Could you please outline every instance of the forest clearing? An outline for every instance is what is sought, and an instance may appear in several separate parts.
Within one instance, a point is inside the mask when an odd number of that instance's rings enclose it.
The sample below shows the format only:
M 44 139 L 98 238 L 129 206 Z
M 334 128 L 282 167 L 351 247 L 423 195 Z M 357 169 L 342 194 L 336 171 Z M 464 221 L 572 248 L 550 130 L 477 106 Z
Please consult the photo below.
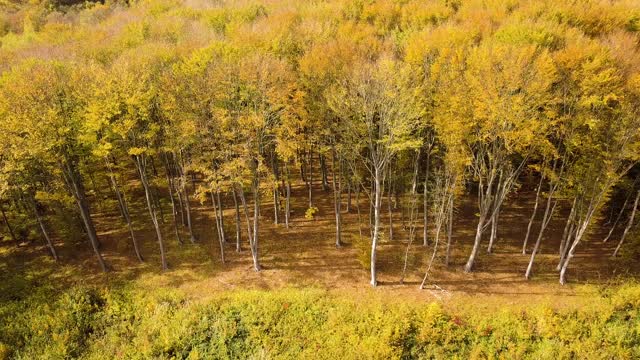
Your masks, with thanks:
M 636 1 L 420 0 L 156 0 L 122 1 L 0 0 L 0 359 L 132 359 L 304 358 L 339 359 L 436 358 L 631 359 L 640 357 L 640 47 L 640 4 Z

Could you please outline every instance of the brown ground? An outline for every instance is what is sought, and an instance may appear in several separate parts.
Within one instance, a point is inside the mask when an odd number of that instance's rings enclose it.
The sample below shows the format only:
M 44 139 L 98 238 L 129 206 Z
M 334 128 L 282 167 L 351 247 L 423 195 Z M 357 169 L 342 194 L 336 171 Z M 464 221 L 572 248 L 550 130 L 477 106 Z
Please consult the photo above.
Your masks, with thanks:
M 367 215 L 368 209 L 362 196 L 363 239 L 358 241 L 359 227 L 354 203 L 350 213 L 345 213 L 343 238 L 346 245 L 338 250 L 335 246 L 332 195 L 330 191 L 324 192 L 318 183 L 314 193 L 315 204 L 320 210 L 316 220 L 303 219 L 307 203 L 305 187 L 299 183 L 294 189 L 292 200 L 292 219 L 290 229 L 273 224 L 273 203 L 263 205 L 260 235 L 260 257 L 264 270 L 258 273 L 252 270 L 250 254 L 243 231 L 243 252 L 235 253 L 235 228 L 232 198 L 226 198 L 225 222 L 229 241 L 226 247 L 227 264 L 221 264 L 210 203 L 194 206 L 195 231 L 199 239 L 199 243 L 179 245 L 176 240 L 169 212 L 165 211 L 164 233 L 170 270 L 161 274 L 158 247 L 153 233 L 148 227 L 148 216 L 141 199 L 135 203 L 133 217 L 140 228 L 137 233 L 146 262 L 140 265 L 135 259 L 125 227 L 115 210 L 115 205 L 106 203 L 94 210 L 104 255 L 114 270 L 106 275 L 100 273 L 88 244 L 64 245 L 58 240 L 62 266 L 55 266 L 45 259 L 45 249 L 40 246 L 24 246 L 17 250 L 5 241 L 0 255 L 0 270 L 21 271 L 38 267 L 42 275 L 73 282 L 101 283 L 107 281 L 142 278 L 155 285 L 179 287 L 195 297 L 230 289 L 275 289 L 289 287 L 315 287 L 354 297 L 375 294 L 390 301 L 425 301 L 458 299 L 455 306 L 464 306 L 466 299 L 473 297 L 475 303 L 504 304 L 548 303 L 552 305 L 581 304 L 589 298 L 579 295 L 594 289 L 582 285 L 606 282 L 622 273 L 633 276 L 621 263 L 610 258 L 616 238 L 605 245 L 600 240 L 608 229 L 594 232 L 579 248 L 570 266 L 568 287 L 559 285 L 555 269 L 558 259 L 556 254 L 566 215 L 556 216 L 548 229 L 535 265 L 533 280 L 526 281 L 523 275 L 530 257 L 519 254 L 535 194 L 531 189 L 523 189 L 508 202 L 501 215 L 498 241 L 493 254 L 487 254 L 484 242 L 474 273 L 467 274 L 461 271 L 471 249 L 476 221 L 474 203 L 471 198 L 458 205 L 454 226 L 452 262 L 449 267 L 444 267 L 441 254 L 437 259 L 426 290 L 417 290 L 434 247 L 422 247 L 422 228 L 418 226 L 416 240 L 410 248 L 408 267 L 404 284 L 400 284 L 404 253 L 407 245 L 408 231 L 403 229 L 400 209 L 394 212 L 394 240 L 388 240 L 388 217 L 385 213 L 385 236 L 378 253 L 378 288 L 371 289 L 366 265 L 368 241 Z M 536 222 L 529 242 L 533 245 L 538 226 Z

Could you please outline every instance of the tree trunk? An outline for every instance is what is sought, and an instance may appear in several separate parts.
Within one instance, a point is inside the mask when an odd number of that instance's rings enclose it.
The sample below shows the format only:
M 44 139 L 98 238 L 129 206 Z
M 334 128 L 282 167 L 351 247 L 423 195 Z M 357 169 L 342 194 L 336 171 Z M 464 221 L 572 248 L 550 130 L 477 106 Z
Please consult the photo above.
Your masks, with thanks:
M 604 192 L 595 197 L 597 198 L 592 198 L 589 205 L 588 209 L 584 218 L 579 224 L 576 228 L 575 233 L 575 237 L 564 259 L 564 261 L 561 267 L 559 281 L 561 285 L 566 285 L 566 272 L 571 259 L 573 258 L 576 249 L 586 231 L 596 209 L 601 197 Z
M 216 191 L 216 199 L 218 210 L 219 208 L 218 214 L 220 225 L 220 231 L 223 243 L 226 243 L 227 241 L 224 223 L 224 212 L 223 203 L 221 197 L 220 191 Z
M 109 173 L 109 177 L 116 196 L 121 209 L 122 215 L 127 225 L 137 259 L 141 262 L 145 261 L 142 256 L 134 233 L 132 224 L 125 196 L 121 192 L 114 173 L 112 169 L 108 159 L 105 159 Z
M 491 228 L 490 239 L 489 244 L 487 249 L 487 253 L 490 254 L 492 253 L 495 240 L 497 237 L 497 232 L 499 212 L 499 205 L 498 208 L 492 213 L 491 222 Z
M 308 183 L 308 192 L 309 208 L 313 207 L 313 198 L 312 194 L 313 178 L 313 162 L 312 164 L 313 158 L 312 153 L 313 152 L 309 151 L 309 159 L 308 164 L 309 168 L 307 177 Z
M 178 213 L 177 208 L 175 203 L 174 194 L 173 175 L 171 171 L 169 160 L 167 158 L 166 154 L 164 154 L 164 160 L 165 170 L 167 181 L 167 185 L 169 193 L 170 200 L 173 218 L 174 228 L 175 233 L 179 244 L 184 244 L 180 234 L 178 226 Z
M 259 263 L 259 249 L 258 245 L 259 241 L 259 228 L 260 206 L 260 200 L 259 187 L 260 181 L 258 172 L 257 168 L 257 164 L 255 164 L 254 173 L 254 180 L 252 189 L 253 193 L 254 200 L 254 204 L 253 233 L 251 247 L 254 266 L 254 270 L 258 272 L 262 269 Z
M 142 157 L 145 155 L 136 155 L 134 157 L 135 161 L 138 171 L 145 193 L 145 197 L 149 213 L 156 232 L 158 242 L 160 249 L 162 268 L 163 271 L 168 269 L 165 253 L 164 244 L 156 213 L 153 204 L 150 186 L 149 186 L 146 174 L 146 166 L 145 162 L 146 160 Z
M 279 216 L 280 209 L 279 208 L 279 190 L 277 185 L 275 185 L 273 191 L 274 212 L 274 224 L 277 225 L 280 223 Z
M 7 217 L 4 209 L 4 205 L 0 203 L 0 211 L 2 215 L 3 219 L 4 222 L 9 232 L 12 239 L 17 247 L 19 247 L 20 243 L 16 236 L 12 227 Z
M 288 172 L 288 167 L 287 170 L 286 189 L 285 210 L 285 225 L 287 229 L 289 228 L 290 216 L 291 211 L 290 206 L 291 189 L 291 185 Z
M 355 198 L 357 215 L 358 219 L 359 237 L 359 239 L 362 239 L 363 235 L 362 224 L 362 218 L 360 208 L 359 193 L 360 195 L 360 187 L 359 185 L 356 189 L 356 194 Z
M 449 196 L 444 190 L 441 196 L 443 197 L 435 220 L 436 224 L 436 229 L 435 233 L 434 246 L 431 258 L 430 259 L 429 264 L 422 281 L 419 289 L 424 289 L 424 285 L 428 277 L 430 270 L 431 269 L 436 256 L 440 238 L 442 226 L 444 221 L 445 213 L 445 208 L 448 207 L 449 201 L 450 203 Z M 448 187 L 448 183 L 444 188 L 447 189 Z
M 89 207 L 86 198 L 86 194 L 81 177 L 71 159 L 66 159 L 64 166 L 64 172 L 71 187 L 73 195 L 79 210 L 86 231 L 93 249 L 98 259 L 98 262 L 103 272 L 108 272 L 108 267 L 99 250 L 99 243 L 94 225 L 91 216 Z
M 537 211 L 539 204 L 539 200 L 544 176 L 541 175 L 541 178 L 537 188 L 535 202 L 531 217 L 530 217 L 525 238 L 523 243 L 522 254 L 525 255 L 528 241 L 533 223 L 537 213 Z
M 576 212 L 577 198 L 574 198 L 570 212 L 569 216 L 566 223 L 563 233 L 563 237 L 560 244 L 559 251 L 560 259 L 556 269 L 559 272 L 563 263 L 566 252 L 566 249 L 569 238 L 571 238 L 573 233 L 575 212 Z
M 393 186 L 391 172 L 391 168 L 390 166 L 389 173 L 389 188 L 387 194 L 388 215 L 389 217 L 389 241 L 393 241 L 393 222 L 392 201 L 392 192 Z
M 221 262 L 224 266 L 225 262 L 224 247 L 224 233 L 222 229 L 222 223 L 220 217 L 221 208 L 219 210 L 217 201 L 219 193 L 220 192 L 216 191 L 216 195 L 214 198 L 214 192 L 212 188 L 211 195 L 214 213 L 214 215 L 216 222 L 216 226 L 218 234 L 219 246 L 220 246 Z
M 379 237 L 381 210 L 382 194 L 382 173 L 383 169 L 376 165 L 374 172 L 375 172 L 374 179 L 375 185 L 374 194 L 374 219 L 372 240 L 371 251 L 371 265 L 371 280 L 370 284 L 374 287 L 378 286 L 377 285 L 376 272 L 376 253 L 377 245 Z
M 635 216 L 640 198 L 640 191 L 638 191 L 638 193 L 635 199 L 631 214 L 627 225 L 615 250 L 613 253 L 613 257 L 617 256 L 620 249 L 624 242 L 625 238 L 632 227 L 634 222 Z
M 427 153 L 425 175 L 423 191 L 423 246 L 426 247 L 428 246 L 428 189 L 429 175 L 430 159 L 430 149 L 427 149 Z
M 483 228 L 485 223 L 485 216 L 481 215 L 479 219 L 478 224 L 476 229 L 476 233 L 474 241 L 474 245 L 470 256 L 464 268 L 464 272 L 472 272 L 475 261 L 479 248 L 482 237 Z
M 324 155 L 321 154 L 319 155 L 321 168 L 322 182 L 322 187 L 324 191 L 327 191 L 329 187 L 328 180 L 328 178 L 326 166 L 326 161 Z
M 339 178 L 336 182 L 336 156 L 335 149 L 333 149 L 332 154 L 332 185 L 333 189 L 335 222 L 335 227 L 336 235 L 335 246 L 339 248 L 342 247 L 341 232 L 341 182 Z M 338 171 L 338 177 L 342 176 L 341 175 L 341 165 Z
M 237 197 L 237 193 L 235 187 L 232 188 L 232 193 L 234 202 L 235 212 L 235 217 L 236 239 L 236 250 L 237 252 L 241 252 L 241 222 L 240 211 Z
M 189 233 L 190 242 L 195 244 L 196 240 L 193 232 L 192 221 L 191 211 L 190 204 L 189 195 L 187 191 L 186 186 L 183 187 L 186 213 L 187 222 L 187 226 Z
M 551 189 L 548 195 L 546 206 L 539 232 L 533 249 L 532 251 L 530 260 L 524 277 L 528 280 L 531 276 L 532 269 L 536 254 L 537 254 L 543 237 L 543 234 L 553 216 L 553 213 L 558 202 L 555 202 L 552 208 L 551 204 L 553 196 L 554 191 L 555 190 Z
M 448 205 L 447 234 L 447 244 L 445 261 L 445 265 L 449 267 L 450 261 L 452 239 L 453 215 L 454 203 L 454 199 L 453 195 L 452 195 Z
M 52 241 L 47 231 L 43 221 L 41 217 L 36 203 L 34 199 L 32 198 L 33 211 L 40 228 L 43 236 L 53 258 L 57 262 L 59 259 L 56 251 Z
M 348 179 L 347 182 L 347 198 L 346 209 L 345 209 L 347 213 L 350 213 L 351 208 L 352 196 L 351 179 Z
M 416 155 L 416 158 L 414 162 L 414 166 L 411 190 L 410 215 L 409 224 L 409 239 L 405 251 L 403 270 L 401 276 L 400 280 L 400 284 L 403 284 L 405 275 L 408 263 L 408 259 L 409 251 L 415 237 L 416 218 L 417 210 L 417 187 L 419 168 L 421 151 L 419 149 Z
M 615 229 L 624 212 L 629 199 L 630 199 L 631 193 L 629 193 L 624 202 L 621 209 L 616 218 L 607 236 L 607 237 L 602 241 L 606 243 L 609 240 Z
M 238 193 L 240 197 L 243 208 L 243 210 L 245 217 L 247 227 L 248 241 L 249 239 L 250 248 L 252 249 L 253 238 L 251 222 L 249 215 L 249 213 L 246 199 L 244 191 L 244 189 L 240 188 L 238 192 Z M 253 255 L 253 249 L 252 251 L 252 257 Z

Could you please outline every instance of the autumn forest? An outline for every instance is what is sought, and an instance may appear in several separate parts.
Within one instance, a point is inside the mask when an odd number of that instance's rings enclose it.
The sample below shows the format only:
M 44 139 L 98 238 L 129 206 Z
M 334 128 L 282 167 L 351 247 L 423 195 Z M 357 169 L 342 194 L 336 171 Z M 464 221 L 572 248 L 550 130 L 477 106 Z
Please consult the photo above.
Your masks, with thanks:
M 640 5 L 635 0 L 428 0 L 157 0 L 87 2 L 0 0 L 0 292 L 0 358 L 158 358 L 632 358 L 640 355 L 640 285 L 636 284 L 640 257 Z M 466 309 L 474 294 L 485 294 L 485 306 L 512 310 L 495 318 L 487 308 Z M 530 310 L 551 303 L 537 315 L 522 315 L 513 303 Z M 375 307 L 354 306 L 365 298 Z

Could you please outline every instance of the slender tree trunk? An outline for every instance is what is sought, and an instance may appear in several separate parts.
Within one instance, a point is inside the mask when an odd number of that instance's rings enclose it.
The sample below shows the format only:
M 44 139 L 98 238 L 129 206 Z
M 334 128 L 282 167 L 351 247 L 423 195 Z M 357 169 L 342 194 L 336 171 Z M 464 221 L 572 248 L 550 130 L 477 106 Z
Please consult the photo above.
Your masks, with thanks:
M 67 159 L 64 165 L 64 172 L 71 187 L 73 195 L 79 210 L 86 231 L 93 249 L 98 259 L 98 262 L 103 272 L 108 272 L 108 267 L 99 250 L 99 243 L 87 201 L 85 192 L 81 177 L 78 171 L 72 163 L 72 159 Z
M 258 245 L 259 237 L 259 228 L 260 206 L 260 200 L 259 187 L 260 181 L 256 163 L 254 170 L 254 180 L 252 190 L 253 190 L 254 204 L 253 232 L 251 247 L 254 265 L 254 270 L 259 272 L 261 269 L 259 262 L 259 249 Z
M 247 233 L 250 246 L 251 250 L 252 248 L 253 238 L 251 221 L 250 218 L 244 189 L 240 188 L 238 191 L 238 193 L 240 197 L 243 208 L 243 210 L 247 227 Z M 252 255 L 253 257 L 253 252 Z
M 169 160 L 167 158 L 166 154 L 164 154 L 164 159 L 165 171 L 167 180 L 167 184 L 171 206 L 173 218 L 174 228 L 175 234 L 179 244 L 184 244 L 180 234 L 178 224 L 178 213 L 177 208 L 175 203 L 174 194 L 173 175 L 171 171 Z
M 216 199 L 218 210 L 219 208 L 218 214 L 220 225 L 220 231 L 222 238 L 223 243 L 226 243 L 227 241 L 224 222 L 224 211 L 223 204 L 221 196 L 220 191 L 216 190 Z
M 329 187 L 327 171 L 326 164 L 326 160 L 324 156 L 325 155 L 319 154 L 321 168 L 322 182 L 322 187 L 324 191 L 327 191 Z
M 394 234 L 393 229 L 393 220 L 392 201 L 394 182 L 393 184 L 392 169 L 391 165 L 388 169 L 388 183 L 387 202 L 389 222 L 389 241 L 393 241 Z
M 235 217 L 236 239 L 236 250 L 237 252 L 241 252 L 241 219 L 239 206 L 237 197 L 237 193 L 235 187 L 232 188 L 232 193 L 234 202 L 235 212 Z
M 444 221 L 445 213 L 445 209 L 448 205 L 449 201 L 449 196 L 443 191 L 441 204 L 439 205 L 439 209 L 437 215 L 436 213 L 437 218 L 435 219 L 436 227 L 433 252 L 429 262 L 429 264 L 422 281 L 419 289 L 423 289 L 431 269 L 437 253 L 442 226 Z M 447 189 L 448 187 L 448 183 L 444 188 Z
M 627 197 L 626 197 L 622 207 L 615 220 L 607 236 L 607 237 L 602 241 L 606 243 L 610 238 L 613 233 L 625 210 L 629 199 L 630 199 L 631 193 L 629 193 Z
M 362 239 L 363 235 L 362 224 L 362 218 L 360 208 L 360 202 L 359 197 L 360 191 L 360 187 L 359 185 L 356 189 L 356 196 L 355 198 L 357 215 L 358 219 L 359 235 L 359 239 Z
M 300 173 L 301 181 L 306 184 L 307 182 L 305 170 L 306 165 L 305 164 L 305 159 L 304 161 L 305 155 L 303 154 L 301 155 L 299 155 L 299 159 L 301 159 L 300 164 Z
M 162 205 L 160 201 L 160 195 L 159 190 L 156 185 L 150 184 L 149 183 L 150 194 L 153 206 L 157 209 L 159 215 L 160 221 L 160 223 L 164 224 L 165 223 L 164 216 L 164 211 L 162 207 Z
M 420 148 L 416 154 L 416 158 L 414 162 L 414 166 L 411 190 L 410 212 L 409 225 L 409 239 L 405 251 L 403 270 L 401 276 L 400 280 L 400 284 L 404 284 L 404 279 L 408 263 L 408 259 L 409 251 L 415 237 L 416 220 L 418 211 L 417 206 L 417 186 L 419 169 L 420 157 L 421 153 Z
M 35 200 L 32 200 L 33 211 L 44 238 L 47 246 L 53 258 L 56 262 L 59 260 L 58 256 L 52 241 L 41 217 Z
M 184 208 L 184 200 L 182 196 L 182 192 L 179 188 L 179 187 L 175 186 L 174 188 L 176 195 L 178 199 L 178 208 L 180 215 L 181 220 L 181 224 L 183 227 L 187 227 L 187 223 L 185 214 L 186 212 Z
M 142 184 L 145 192 L 145 196 L 149 213 L 156 232 L 158 243 L 160 248 L 160 252 L 162 265 L 162 270 L 167 270 L 168 268 L 165 252 L 163 239 L 162 235 L 153 203 L 152 199 L 151 190 L 147 180 L 146 171 L 145 159 L 141 157 L 144 155 L 136 155 L 134 157 L 135 161 Z
M 279 193 L 278 186 L 276 185 L 273 190 L 274 213 L 274 224 L 277 225 L 280 223 L 279 216 L 280 209 L 279 208 Z
M 535 257 L 538 252 L 544 232 L 553 216 L 553 213 L 557 204 L 557 201 L 552 207 L 551 205 L 553 197 L 554 189 L 552 188 L 549 192 L 544 213 L 539 231 L 534 247 L 532 251 L 530 260 L 527 269 L 525 273 L 525 277 L 527 280 L 530 279 L 535 258 Z
M 494 244 L 497 237 L 498 221 L 500 209 L 500 205 L 498 205 L 494 212 L 493 212 L 491 220 L 491 231 L 489 244 L 487 249 L 487 253 L 491 254 L 492 253 Z
M 530 217 L 525 238 L 523 243 L 522 254 L 525 255 L 528 241 L 533 223 L 537 213 L 537 211 L 539 204 L 539 200 L 544 176 L 541 175 L 540 181 L 537 188 L 535 202 L 531 217 Z
M 573 230 L 574 224 L 574 220 L 576 209 L 577 202 L 577 198 L 574 198 L 570 212 L 569 216 L 565 225 L 562 238 L 559 249 L 560 260 L 557 266 L 557 271 L 560 271 L 563 263 L 566 252 L 567 242 L 568 244 L 568 239 L 572 237 Z
M 193 230 L 192 221 L 192 217 L 189 196 L 187 182 L 187 178 L 182 166 L 178 167 L 181 178 L 181 184 L 180 189 L 183 193 L 184 197 L 184 201 L 186 218 L 186 224 L 188 229 L 190 242 L 195 243 L 196 241 Z
M 447 230 L 447 245 L 446 250 L 445 265 L 449 267 L 450 261 L 451 252 L 452 238 L 453 216 L 454 203 L 454 199 L 453 195 L 452 195 L 448 205 L 448 209 Z
M 286 186 L 285 191 L 286 189 L 285 210 L 285 225 L 287 229 L 289 228 L 289 224 L 291 211 L 290 207 L 291 187 L 289 172 L 288 166 L 285 163 L 286 179 Z
M 600 200 L 604 192 L 602 192 L 595 197 L 591 199 L 589 206 L 585 215 L 581 222 L 578 223 L 579 226 L 576 227 L 574 240 L 573 240 L 564 259 L 564 261 L 561 267 L 559 281 L 561 285 L 566 285 L 566 272 L 569 264 L 575 253 L 575 251 L 586 231 L 595 211 Z
M 97 186 L 93 172 L 92 170 L 87 171 L 91 182 L 91 184 L 95 192 L 98 202 L 99 209 L 103 207 L 103 200 L 104 198 L 99 187 Z
M 191 209 L 190 204 L 189 195 L 187 191 L 186 187 L 187 186 L 183 187 L 184 194 L 185 206 L 187 222 L 187 226 L 189 233 L 190 242 L 195 244 L 196 240 L 193 232 L 192 221 Z
M 313 198 L 312 194 L 313 178 L 313 155 L 311 149 L 309 152 L 309 158 L 308 163 L 309 167 L 308 174 L 308 192 L 309 208 L 313 207 Z
M 105 159 L 106 163 L 109 173 L 109 177 L 116 196 L 121 209 L 122 215 L 127 225 L 137 259 L 141 262 L 145 261 L 144 260 L 141 254 L 133 229 L 132 223 L 129 212 L 128 207 L 125 196 L 122 193 L 119 186 L 108 159 Z
M 634 222 L 635 216 L 640 198 L 640 191 L 638 191 L 638 193 L 635 199 L 631 214 L 628 223 L 614 252 L 613 253 L 613 257 L 616 257 L 623 244 L 626 237 L 629 231 L 632 227 Z
M 332 154 L 332 185 L 333 189 L 335 222 L 335 227 L 336 235 L 335 246 L 339 248 L 342 247 L 341 232 L 341 185 L 340 180 L 336 181 L 336 156 L 335 149 L 333 149 Z M 338 171 L 339 176 L 341 176 L 341 165 Z
M 425 175 L 423 191 L 423 246 L 426 247 L 428 246 L 428 206 L 429 208 L 428 201 L 428 189 L 430 161 L 430 149 L 427 149 L 427 153 Z
M 218 191 L 215 191 L 216 195 L 214 198 L 214 192 L 212 188 L 211 192 L 211 196 L 213 205 L 214 215 L 216 222 L 216 226 L 218 234 L 219 246 L 220 246 L 221 262 L 224 266 L 225 262 L 224 247 L 224 233 L 222 230 L 222 226 L 223 226 L 221 221 L 220 216 L 221 209 L 218 208 L 217 197 L 219 193 Z
M 352 196 L 351 179 L 348 179 L 347 182 L 347 198 L 346 209 L 345 209 L 347 213 L 350 213 L 351 210 Z
M 467 272 L 472 272 L 475 261 L 479 248 L 482 236 L 483 228 L 485 224 L 485 215 L 481 214 L 478 223 L 476 230 L 476 233 L 474 241 L 474 245 L 470 256 L 465 266 L 464 271 Z
M 374 217 L 373 232 L 371 250 L 371 280 L 370 284 L 374 287 L 378 286 L 377 285 L 376 270 L 376 255 L 377 245 L 379 237 L 381 212 L 382 192 L 382 173 L 383 169 L 376 165 L 374 178 L 375 186 L 374 193 L 375 191 L 374 200 Z
M 12 239 L 17 247 L 19 247 L 20 243 L 14 232 L 14 231 L 7 217 L 4 209 L 4 205 L 0 203 L 0 211 L 2 215 L 3 219 L 3 220 L 9 232 Z

